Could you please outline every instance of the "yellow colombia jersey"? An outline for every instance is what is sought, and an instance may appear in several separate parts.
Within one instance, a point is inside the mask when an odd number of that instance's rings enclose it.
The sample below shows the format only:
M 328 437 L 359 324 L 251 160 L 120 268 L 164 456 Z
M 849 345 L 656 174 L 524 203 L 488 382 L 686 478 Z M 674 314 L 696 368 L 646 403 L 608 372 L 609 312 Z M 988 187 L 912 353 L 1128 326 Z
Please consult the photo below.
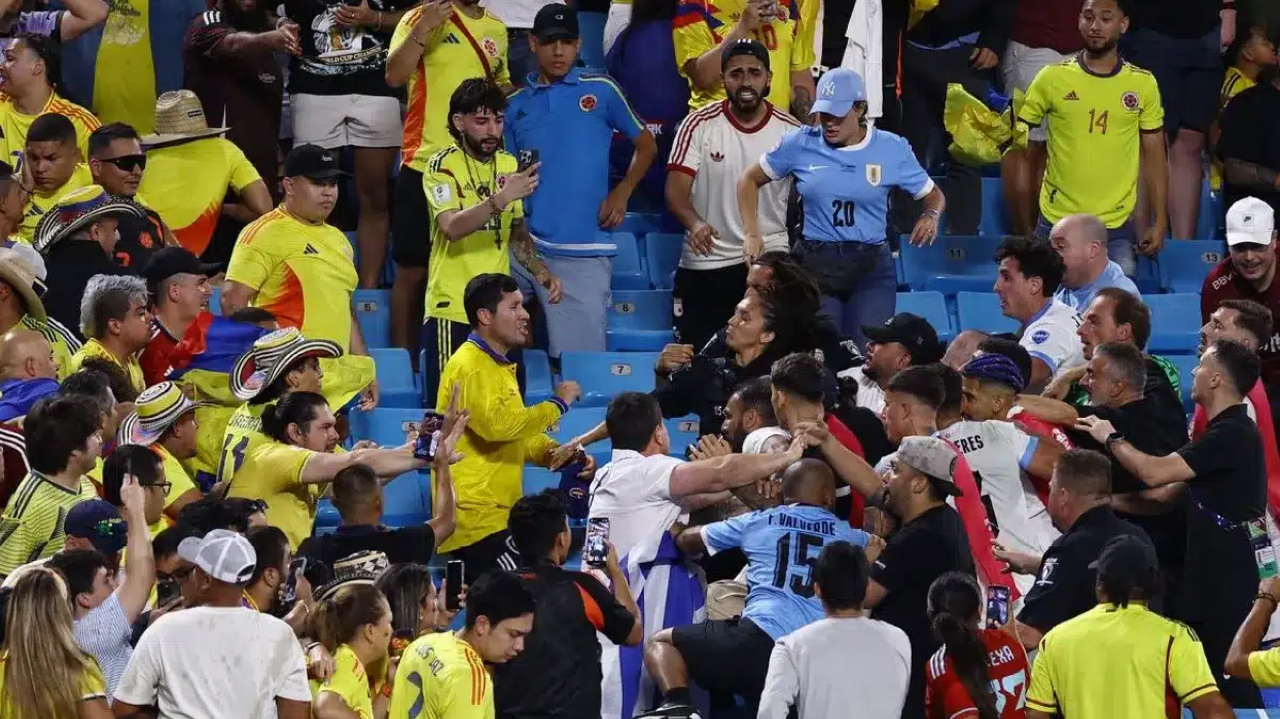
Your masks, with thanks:
M 1256 85 L 1256 80 L 1250 78 L 1233 66 L 1227 68 L 1224 75 L 1224 79 L 1219 98 L 1218 111 L 1219 118 L 1229 101 L 1241 92 Z M 1210 174 L 1210 185 L 1212 190 L 1220 190 L 1222 186 L 1222 168 L 1220 160 L 1211 155 Z
M 65 379 L 71 372 L 72 357 L 82 346 L 77 336 L 54 318 L 48 317 L 42 322 L 28 315 L 24 315 L 21 322 L 24 327 L 41 333 L 50 344 L 52 348 L 54 357 L 58 365 L 58 380 Z
M 432 153 L 454 142 L 447 129 L 449 100 L 453 92 L 464 80 L 477 77 L 492 77 L 499 86 L 512 84 L 507 63 L 508 40 L 506 28 L 500 20 L 483 10 L 480 18 L 472 19 L 455 9 L 451 18 L 427 36 L 422 55 L 407 82 L 407 110 L 404 121 L 402 149 L 403 164 L 423 173 Z M 393 53 L 409 39 L 409 34 L 423 11 L 419 5 L 406 13 L 399 22 L 391 39 L 389 51 Z
M 518 170 L 516 158 L 500 149 L 489 163 L 470 158 L 458 145 L 454 144 L 432 155 L 423 178 L 424 189 L 431 213 L 431 251 L 425 315 L 461 323 L 468 322 L 462 300 L 466 285 L 471 278 L 483 273 L 510 274 L 510 230 L 515 220 L 523 217 L 523 203 L 519 201 L 509 203 L 500 215 L 492 217 L 486 225 L 461 240 L 449 241 L 441 231 L 437 219 L 443 212 L 463 209 L 482 203 L 504 186 L 506 177 Z
M 373 719 L 373 713 L 370 683 L 365 668 L 351 648 L 345 644 L 338 647 L 334 655 L 334 670 L 329 679 L 323 683 L 313 684 L 313 695 L 317 698 L 321 692 L 329 692 L 337 694 L 359 719 Z
M 196 485 L 187 471 L 179 461 L 160 444 L 151 444 L 151 449 L 161 458 L 166 480 L 170 485 L 165 495 L 165 508 L 167 511 L 173 503 L 189 491 L 196 489 Z
M 18 485 L 0 517 L 0 575 L 8 575 L 21 565 L 48 557 L 62 549 L 65 542 L 64 524 L 66 513 L 76 503 L 99 497 L 94 484 L 86 477 L 81 476 L 77 490 L 68 489 L 35 472 L 30 472 Z
M 276 403 L 273 401 L 256 405 L 247 403 L 236 409 L 227 424 L 221 441 L 222 453 L 217 468 L 216 480 L 220 482 L 228 482 L 240 468 L 251 451 L 264 444 L 275 441 L 261 432 L 261 417 L 268 408 L 274 407 Z
M 301 475 L 308 460 L 317 453 L 304 448 L 268 441 L 246 454 L 244 462 L 234 475 L 227 496 L 264 500 L 267 504 L 266 517 L 269 524 L 279 527 L 286 535 L 294 549 L 310 535 L 316 511 L 316 504 L 324 489 L 324 484 L 305 484 L 301 482 Z
M 1201 644 L 1194 632 L 1183 624 L 1162 617 L 1136 602 L 1122 609 L 1112 604 L 1102 604 L 1054 628 L 1041 640 L 1026 701 L 1027 709 L 1079 719 L 1115 719 L 1119 717 L 1181 717 L 1181 711 L 1168 715 L 1169 706 L 1178 707 L 1218 689 Z
M 152 149 L 147 152 L 148 163 L 138 192 L 147 198 L 148 207 L 157 213 L 174 234 L 180 244 L 198 256 L 204 252 L 212 237 L 228 189 L 238 192 L 262 178 L 238 147 L 222 137 L 211 137 Z
M 519 392 L 515 364 L 500 359 L 473 337 L 463 344 L 449 359 L 441 375 L 436 407 L 448 406 L 453 385 L 460 385 L 460 405 L 470 409 L 470 417 L 467 429 L 457 448 L 465 458 L 452 468 L 456 502 L 457 529 L 437 550 L 442 553 L 471 544 L 506 528 L 511 507 L 523 495 L 522 476 L 525 462 L 546 467 L 549 451 L 558 444 L 545 433 L 561 416 L 564 404 L 554 399 L 526 408 Z
M 152 50 L 150 7 L 151 0 L 130 0 L 117 6 L 122 9 L 109 13 L 102 26 L 101 39 L 96 53 L 93 92 L 93 107 L 104 122 L 125 122 L 144 135 L 152 132 L 154 125 L 154 104 L 157 97 L 156 72 Z M 173 13 L 170 5 L 157 1 L 158 16 L 164 21 L 173 22 L 164 17 Z
M 492 680 L 479 654 L 468 644 L 452 633 L 433 633 L 417 639 L 404 650 L 396 673 L 388 716 L 397 719 L 493 719 L 495 715 Z
M 792 98 L 790 72 L 810 69 L 815 61 L 813 30 L 807 27 L 801 28 L 802 14 L 796 0 L 778 0 L 777 6 L 784 19 L 772 18 L 752 34 L 767 48 L 774 77 L 767 100 L 787 112 Z M 685 65 L 720 44 L 738 21 L 747 5 L 747 0 L 680 0 L 673 23 L 673 36 L 677 66 L 682 76 L 686 76 Z M 695 109 L 726 97 L 723 85 L 711 93 L 693 87 L 689 107 Z M 816 9 L 808 13 L 816 20 Z M 802 41 L 807 35 L 809 42 Z
M 100 126 L 100 122 L 89 110 L 54 94 L 49 98 L 41 112 L 35 115 L 22 114 L 15 106 L 13 99 L 0 94 L 0 156 L 14 168 L 19 169 L 23 163 L 26 140 L 31 125 L 38 116 L 44 114 L 59 114 L 68 117 L 76 129 L 77 143 L 81 153 L 81 161 L 87 161 L 88 155 L 87 143 L 89 135 Z
M 79 370 L 84 360 L 92 357 L 106 360 L 118 366 L 127 373 L 131 383 L 136 391 L 141 393 L 146 387 L 143 371 L 136 357 L 131 356 L 128 362 L 123 364 L 100 343 L 95 339 L 90 338 L 71 358 L 69 372 L 74 372 Z
M 1035 127 L 1048 119 L 1048 162 L 1039 200 L 1040 213 L 1052 224 L 1070 214 L 1087 213 L 1098 216 L 1108 228 L 1117 228 L 1127 220 L 1135 208 L 1139 167 L 1140 134 L 1160 131 L 1163 126 L 1163 109 L 1154 75 L 1123 60 L 1113 73 L 1102 77 L 1085 68 L 1080 54 L 1041 69 L 1028 89 L 1019 119 Z
M 32 193 L 24 210 L 24 217 L 18 229 L 18 239 L 28 243 L 32 243 L 35 230 L 40 220 L 48 209 L 59 199 L 64 195 L 74 190 L 89 186 L 93 183 L 91 172 L 87 164 L 78 164 L 70 179 L 60 187 L 50 193 L 44 193 L 38 190 Z
M 84 671 L 80 681 L 79 696 L 80 703 L 98 699 L 108 700 L 106 688 L 102 672 L 96 660 L 86 655 Z M 7 651 L 0 655 L 0 697 L 4 692 L 5 663 L 9 657 Z

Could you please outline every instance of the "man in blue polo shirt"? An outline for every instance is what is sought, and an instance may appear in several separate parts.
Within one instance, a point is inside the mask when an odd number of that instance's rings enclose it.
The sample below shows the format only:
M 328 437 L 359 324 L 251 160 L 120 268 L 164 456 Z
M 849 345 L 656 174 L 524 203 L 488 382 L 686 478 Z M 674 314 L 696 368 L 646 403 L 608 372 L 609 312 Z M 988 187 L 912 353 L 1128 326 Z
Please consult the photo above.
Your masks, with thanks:
M 1119 264 L 1109 259 L 1107 248 L 1108 236 L 1106 227 L 1100 219 L 1090 214 L 1075 214 L 1062 218 L 1052 228 L 1049 238 L 1054 248 L 1063 259 L 1064 271 L 1062 282 L 1055 294 L 1055 298 L 1082 315 L 1098 291 L 1110 287 L 1122 289 L 1142 299 L 1135 283 L 1125 275 Z
M 538 153 L 540 186 L 526 201 L 525 221 L 549 270 L 563 280 L 562 300 L 554 306 L 536 282 L 532 283 L 547 316 L 551 355 L 556 358 L 564 351 L 604 351 L 606 336 L 606 311 L 609 301 L 612 260 L 617 248 L 605 232 L 621 224 L 631 194 L 656 156 L 656 140 L 626 101 L 617 85 L 608 76 L 588 74 L 575 67 L 580 43 L 576 11 L 557 3 L 545 6 L 537 13 L 529 42 L 537 60 L 537 72 L 528 76 L 528 84 L 510 97 L 506 115 L 506 148 L 521 158 L 527 150 Z M 635 152 L 625 177 L 610 192 L 608 157 L 614 131 L 633 141 Z

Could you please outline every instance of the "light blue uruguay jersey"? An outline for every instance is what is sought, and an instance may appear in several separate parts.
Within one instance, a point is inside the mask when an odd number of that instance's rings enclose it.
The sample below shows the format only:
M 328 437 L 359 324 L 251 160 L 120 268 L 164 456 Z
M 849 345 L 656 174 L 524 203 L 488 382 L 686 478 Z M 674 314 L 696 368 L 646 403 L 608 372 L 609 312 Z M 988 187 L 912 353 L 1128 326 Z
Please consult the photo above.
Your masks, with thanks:
M 754 512 L 704 526 L 702 536 L 710 554 L 741 547 L 748 560 L 747 575 L 749 591 L 743 616 L 749 619 L 776 640 L 823 617 L 823 610 L 814 590 L 813 568 L 823 547 L 833 541 L 845 541 L 858 546 L 866 547 L 867 535 L 824 508 L 797 503 Z
M 908 142 L 898 135 L 870 127 L 862 142 L 852 146 L 835 147 L 827 143 L 820 127 L 803 127 L 783 138 L 775 148 L 764 155 L 759 162 L 764 172 L 774 181 L 791 175 L 802 201 L 804 213 L 804 237 L 812 241 L 878 243 L 885 241 L 889 190 L 898 186 L 917 199 L 924 198 L 935 185 L 916 159 Z

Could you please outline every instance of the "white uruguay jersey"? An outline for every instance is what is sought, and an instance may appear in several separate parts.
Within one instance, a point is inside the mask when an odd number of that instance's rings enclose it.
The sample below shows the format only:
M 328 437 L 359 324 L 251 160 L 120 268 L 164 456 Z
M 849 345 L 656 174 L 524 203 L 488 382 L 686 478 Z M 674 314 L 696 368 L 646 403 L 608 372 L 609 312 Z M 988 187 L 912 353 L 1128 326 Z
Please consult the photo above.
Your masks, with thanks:
M 781 138 L 801 125 L 798 120 L 769 104 L 763 120 L 755 127 L 742 126 L 731 113 L 728 100 L 712 103 L 688 115 L 678 128 L 668 164 L 668 171 L 682 172 L 694 177 L 691 198 L 694 209 L 718 234 L 710 255 L 693 254 L 685 243 L 679 267 L 700 270 L 715 269 L 741 264 L 745 234 L 739 219 L 736 184 L 744 171 L 777 145 Z M 787 179 L 770 183 L 760 188 L 758 224 L 767 251 L 787 251 L 786 206 L 793 181 Z
M 1053 376 L 1064 370 L 1085 364 L 1081 342 L 1076 332 L 1082 323 L 1080 315 L 1073 309 L 1056 299 L 1051 299 L 1048 305 L 1027 324 L 1021 336 L 1020 343 L 1034 359 L 1039 359 L 1046 364 Z
M 1060 534 L 1053 526 L 1047 510 L 1026 475 L 1040 440 L 1025 433 L 1010 422 L 996 421 L 977 422 L 965 420 L 941 430 L 938 435 L 951 441 L 965 456 L 978 481 L 983 502 L 994 525 L 993 534 L 1002 545 L 1009 550 L 1042 555 Z
M 610 539 L 620 559 L 624 557 L 634 548 L 645 545 L 656 545 L 653 538 L 667 531 L 677 521 L 688 522 L 688 512 L 670 496 L 670 478 L 675 467 L 683 464 L 683 460 L 665 455 L 643 456 L 634 451 L 614 449 L 610 462 L 599 470 L 590 488 L 589 518 L 605 518 L 609 520 Z

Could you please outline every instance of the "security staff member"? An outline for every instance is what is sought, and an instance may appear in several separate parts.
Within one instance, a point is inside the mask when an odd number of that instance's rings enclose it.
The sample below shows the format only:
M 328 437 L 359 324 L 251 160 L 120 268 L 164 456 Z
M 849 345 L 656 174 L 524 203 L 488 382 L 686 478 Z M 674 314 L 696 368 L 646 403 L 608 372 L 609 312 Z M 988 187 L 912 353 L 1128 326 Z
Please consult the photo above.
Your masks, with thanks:
M 1023 607 L 1017 617 L 1018 636 L 1027 650 L 1036 648 L 1044 634 L 1065 621 L 1086 612 L 1097 603 L 1094 591 L 1095 571 L 1091 566 L 1099 557 L 1106 543 L 1118 536 L 1131 535 L 1150 546 L 1151 541 L 1142 529 L 1118 517 L 1109 506 L 1111 491 L 1111 464 L 1106 456 L 1094 450 L 1073 449 L 1066 452 L 1059 458 L 1050 481 L 1047 507 L 1055 527 L 1064 533 L 1049 546 L 1042 558 L 998 548 L 995 556 L 1009 564 L 1013 571 L 1036 575 L 1035 583 L 1024 599 Z

